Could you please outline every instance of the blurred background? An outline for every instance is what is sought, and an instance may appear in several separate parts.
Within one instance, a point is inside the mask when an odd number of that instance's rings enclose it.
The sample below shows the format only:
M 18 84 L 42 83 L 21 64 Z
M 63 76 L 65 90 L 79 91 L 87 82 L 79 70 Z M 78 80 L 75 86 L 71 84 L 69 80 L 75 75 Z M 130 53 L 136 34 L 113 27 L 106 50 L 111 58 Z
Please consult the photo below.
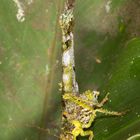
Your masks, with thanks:
M 0 140 L 55 140 L 59 139 L 61 115 L 61 93 L 58 84 L 61 80 L 61 32 L 58 22 L 59 16 L 63 8 L 64 0 L 1 0 L 0 3 Z M 140 0 L 76 0 L 74 13 L 75 17 L 75 27 L 74 31 L 75 41 L 75 50 L 76 74 L 80 89 L 80 93 L 88 89 L 100 90 L 101 94 L 99 100 L 103 98 L 106 93 L 110 92 L 110 101 L 103 107 L 110 110 L 119 111 L 130 110 L 124 117 L 108 117 L 101 114 L 97 118 L 93 125 L 90 129 L 94 131 L 95 140 L 140 140 L 140 7 Z M 79 137 L 79 140 L 88 139 Z

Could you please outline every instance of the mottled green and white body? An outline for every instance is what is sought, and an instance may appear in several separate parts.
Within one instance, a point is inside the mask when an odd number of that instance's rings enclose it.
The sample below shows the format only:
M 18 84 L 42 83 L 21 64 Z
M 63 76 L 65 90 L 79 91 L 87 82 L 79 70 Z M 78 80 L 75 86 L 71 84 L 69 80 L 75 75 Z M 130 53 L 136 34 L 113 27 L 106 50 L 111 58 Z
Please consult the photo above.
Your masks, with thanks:
M 108 111 L 107 109 L 103 109 L 102 106 L 103 106 L 106 101 L 107 103 L 108 97 L 108 93 L 105 97 L 99 104 L 98 100 L 99 92 L 95 91 L 86 90 L 83 94 L 77 95 L 67 94 L 63 95 L 63 99 L 66 101 L 72 102 L 76 104 L 70 108 L 72 113 L 69 112 L 69 110 L 65 110 L 67 111 L 64 113 L 66 116 L 68 121 L 72 123 L 74 126 L 72 130 L 71 129 L 71 133 L 73 136 L 73 140 L 77 140 L 76 139 L 78 135 L 85 136 L 89 136 L 89 140 L 92 140 L 94 136 L 93 133 L 93 131 L 89 130 L 85 130 L 87 131 L 83 130 L 86 129 L 90 127 L 94 121 L 96 117 L 96 113 L 98 112 L 102 113 L 106 115 L 109 115 L 120 116 L 124 114 L 124 112 L 122 112 Z

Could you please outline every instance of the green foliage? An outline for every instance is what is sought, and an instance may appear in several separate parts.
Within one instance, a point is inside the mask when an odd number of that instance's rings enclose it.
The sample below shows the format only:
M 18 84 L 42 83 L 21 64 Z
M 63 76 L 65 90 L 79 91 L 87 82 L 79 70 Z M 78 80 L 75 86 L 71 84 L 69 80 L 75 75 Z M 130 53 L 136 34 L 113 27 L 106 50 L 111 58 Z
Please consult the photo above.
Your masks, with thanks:
M 110 102 L 105 105 L 105 108 L 118 111 L 131 110 L 123 117 L 106 117 L 103 115 L 98 117 L 92 127 L 95 136 L 95 140 L 125 140 L 132 136 L 140 133 L 140 85 L 140 32 L 138 19 L 133 17 L 137 17 L 138 9 L 136 0 L 118 0 L 112 0 L 109 13 L 106 12 L 105 8 L 106 2 L 99 0 L 86 0 L 77 0 L 76 3 L 75 16 L 76 20 L 75 25 L 75 42 L 76 72 L 81 92 L 87 89 L 98 89 L 101 93 L 99 100 L 108 92 L 110 92 Z M 1 0 L 0 9 L 1 16 L 0 17 L 0 125 L 0 140 L 36 140 L 40 139 L 43 140 L 47 137 L 49 139 L 58 139 L 55 137 L 50 137 L 46 131 L 43 132 L 44 137 L 40 137 L 40 130 L 33 127 L 29 127 L 30 123 L 39 126 L 41 123 L 43 107 L 45 101 L 52 102 L 51 106 L 48 106 L 47 125 L 50 129 L 57 126 L 51 125 L 57 123 L 60 112 L 60 95 L 57 84 L 61 79 L 60 74 L 61 68 L 56 67 L 50 71 L 54 71 L 53 76 L 53 89 L 49 97 L 45 98 L 45 80 L 46 74 L 45 67 L 49 61 L 46 56 L 47 49 L 52 45 L 56 30 L 55 26 L 58 10 L 58 5 L 63 1 L 55 0 L 43 2 L 39 0 L 34 0 L 33 4 L 26 8 L 27 11 L 25 13 L 26 17 L 25 21 L 21 23 L 17 21 L 16 16 L 17 9 L 12 0 Z M 56 44 L 55 51 L 50 55 L 54 55 L 61 46 L 57 42 Z M 56 58 L 52 57 L 54 60 L 50 62 L 56 62 Z M 58 39 L 60 44 L 60 38 L 56 38 Z

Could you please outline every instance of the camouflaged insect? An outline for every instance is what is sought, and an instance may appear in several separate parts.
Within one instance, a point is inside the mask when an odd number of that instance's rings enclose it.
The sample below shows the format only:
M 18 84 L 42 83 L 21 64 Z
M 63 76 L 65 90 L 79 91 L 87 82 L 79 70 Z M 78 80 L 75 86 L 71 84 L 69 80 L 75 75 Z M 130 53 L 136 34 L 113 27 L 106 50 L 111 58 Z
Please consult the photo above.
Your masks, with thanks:
M 73 29 L 74 18 L 73 15 L 73 7 L 69 8 L 66 2 L 65 8 L 63 13 L 60 17 L 59 21 L 62 32 L 62 71 L 63 69 L 62 78 L 62 83 L 58 85 L 61 85 L 63 97 L 62 98 L 64 105 L 62 113 L 62 131 L 60 135 L 60 140 L 76 140 L 78 135 L 85 136 L 89 136 L 89 140 L 92 140 L 94 136 L 92 131 L 87 129 L 91 126 L 94 121 L 96 117 L 97 112 L 103 113 L 107 115 L 114 115 L 119 116 L 123 114 L 118 112 L 111 111 L 101 108 L 108 99 L 108 93 L 105 97 L 99 104 L 98 99 L 99 93 L 100 92 L 87 90 L 83 94 L 79 94 L 78 83 L 77 85 L 75 74 L 74 50 Z
M 93 131 L 89 130 L 84 131 L 85 127 L 86 129 L 90 127 L 96 117 L 96 113 L 98 112 L 103 113 L 107 115 L 112 115 L 119 116 L 124 114 L 122 113 L 113 111 L 109 111 L 105 109 L 101 108 L 108 99 L 108 93 L 105 97 L 99 104 L 98 100 L 99 92 L 95 91 L 93 91 L 93 92 L 89 90 L 85 92 L 84 93 L 79 95 L 80 96 L 73 95 L 68 93 L 63 95 L 63 98 L 65 102 L 69 101 L 67 102 L 73 103 L 72 106 L 66 106 L 65 110 L 64 110 L 63 114 L 67 119 L 68 122 L 72 124 L 71 127 L 71 132 L 65 132 L 67 133 L 71 133 L 73 137 L 73 139 L 71 140 L 76 140 L 76 138 L 78 135 L 85 136 L 89 136 L 89 140 L 92 140 L 94 136 L 93 133 Z

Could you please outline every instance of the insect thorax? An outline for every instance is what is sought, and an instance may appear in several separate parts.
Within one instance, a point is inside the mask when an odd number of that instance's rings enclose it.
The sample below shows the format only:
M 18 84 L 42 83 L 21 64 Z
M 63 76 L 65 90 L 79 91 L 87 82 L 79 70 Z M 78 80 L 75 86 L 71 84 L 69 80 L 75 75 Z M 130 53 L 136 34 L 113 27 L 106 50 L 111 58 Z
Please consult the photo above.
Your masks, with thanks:
M 65 101 L 65 111 L 63 111 L 67 113 L 67 115 L 66 116 L 68 121 L 70 122 L 75 121 L 75 120 L 80 122 L 82 126 L 82 128 L 86 128 L 85 127 L 89 122 L 91 120 L 91 116 L 93 115 L 94 106 L 89 98 L 87 98 L 86 94 L 80 94 L 82 95 L 77 96 L 79 95 L 75 96 L 77 95 L 71 95 L 73 98 L 70 99 Z

